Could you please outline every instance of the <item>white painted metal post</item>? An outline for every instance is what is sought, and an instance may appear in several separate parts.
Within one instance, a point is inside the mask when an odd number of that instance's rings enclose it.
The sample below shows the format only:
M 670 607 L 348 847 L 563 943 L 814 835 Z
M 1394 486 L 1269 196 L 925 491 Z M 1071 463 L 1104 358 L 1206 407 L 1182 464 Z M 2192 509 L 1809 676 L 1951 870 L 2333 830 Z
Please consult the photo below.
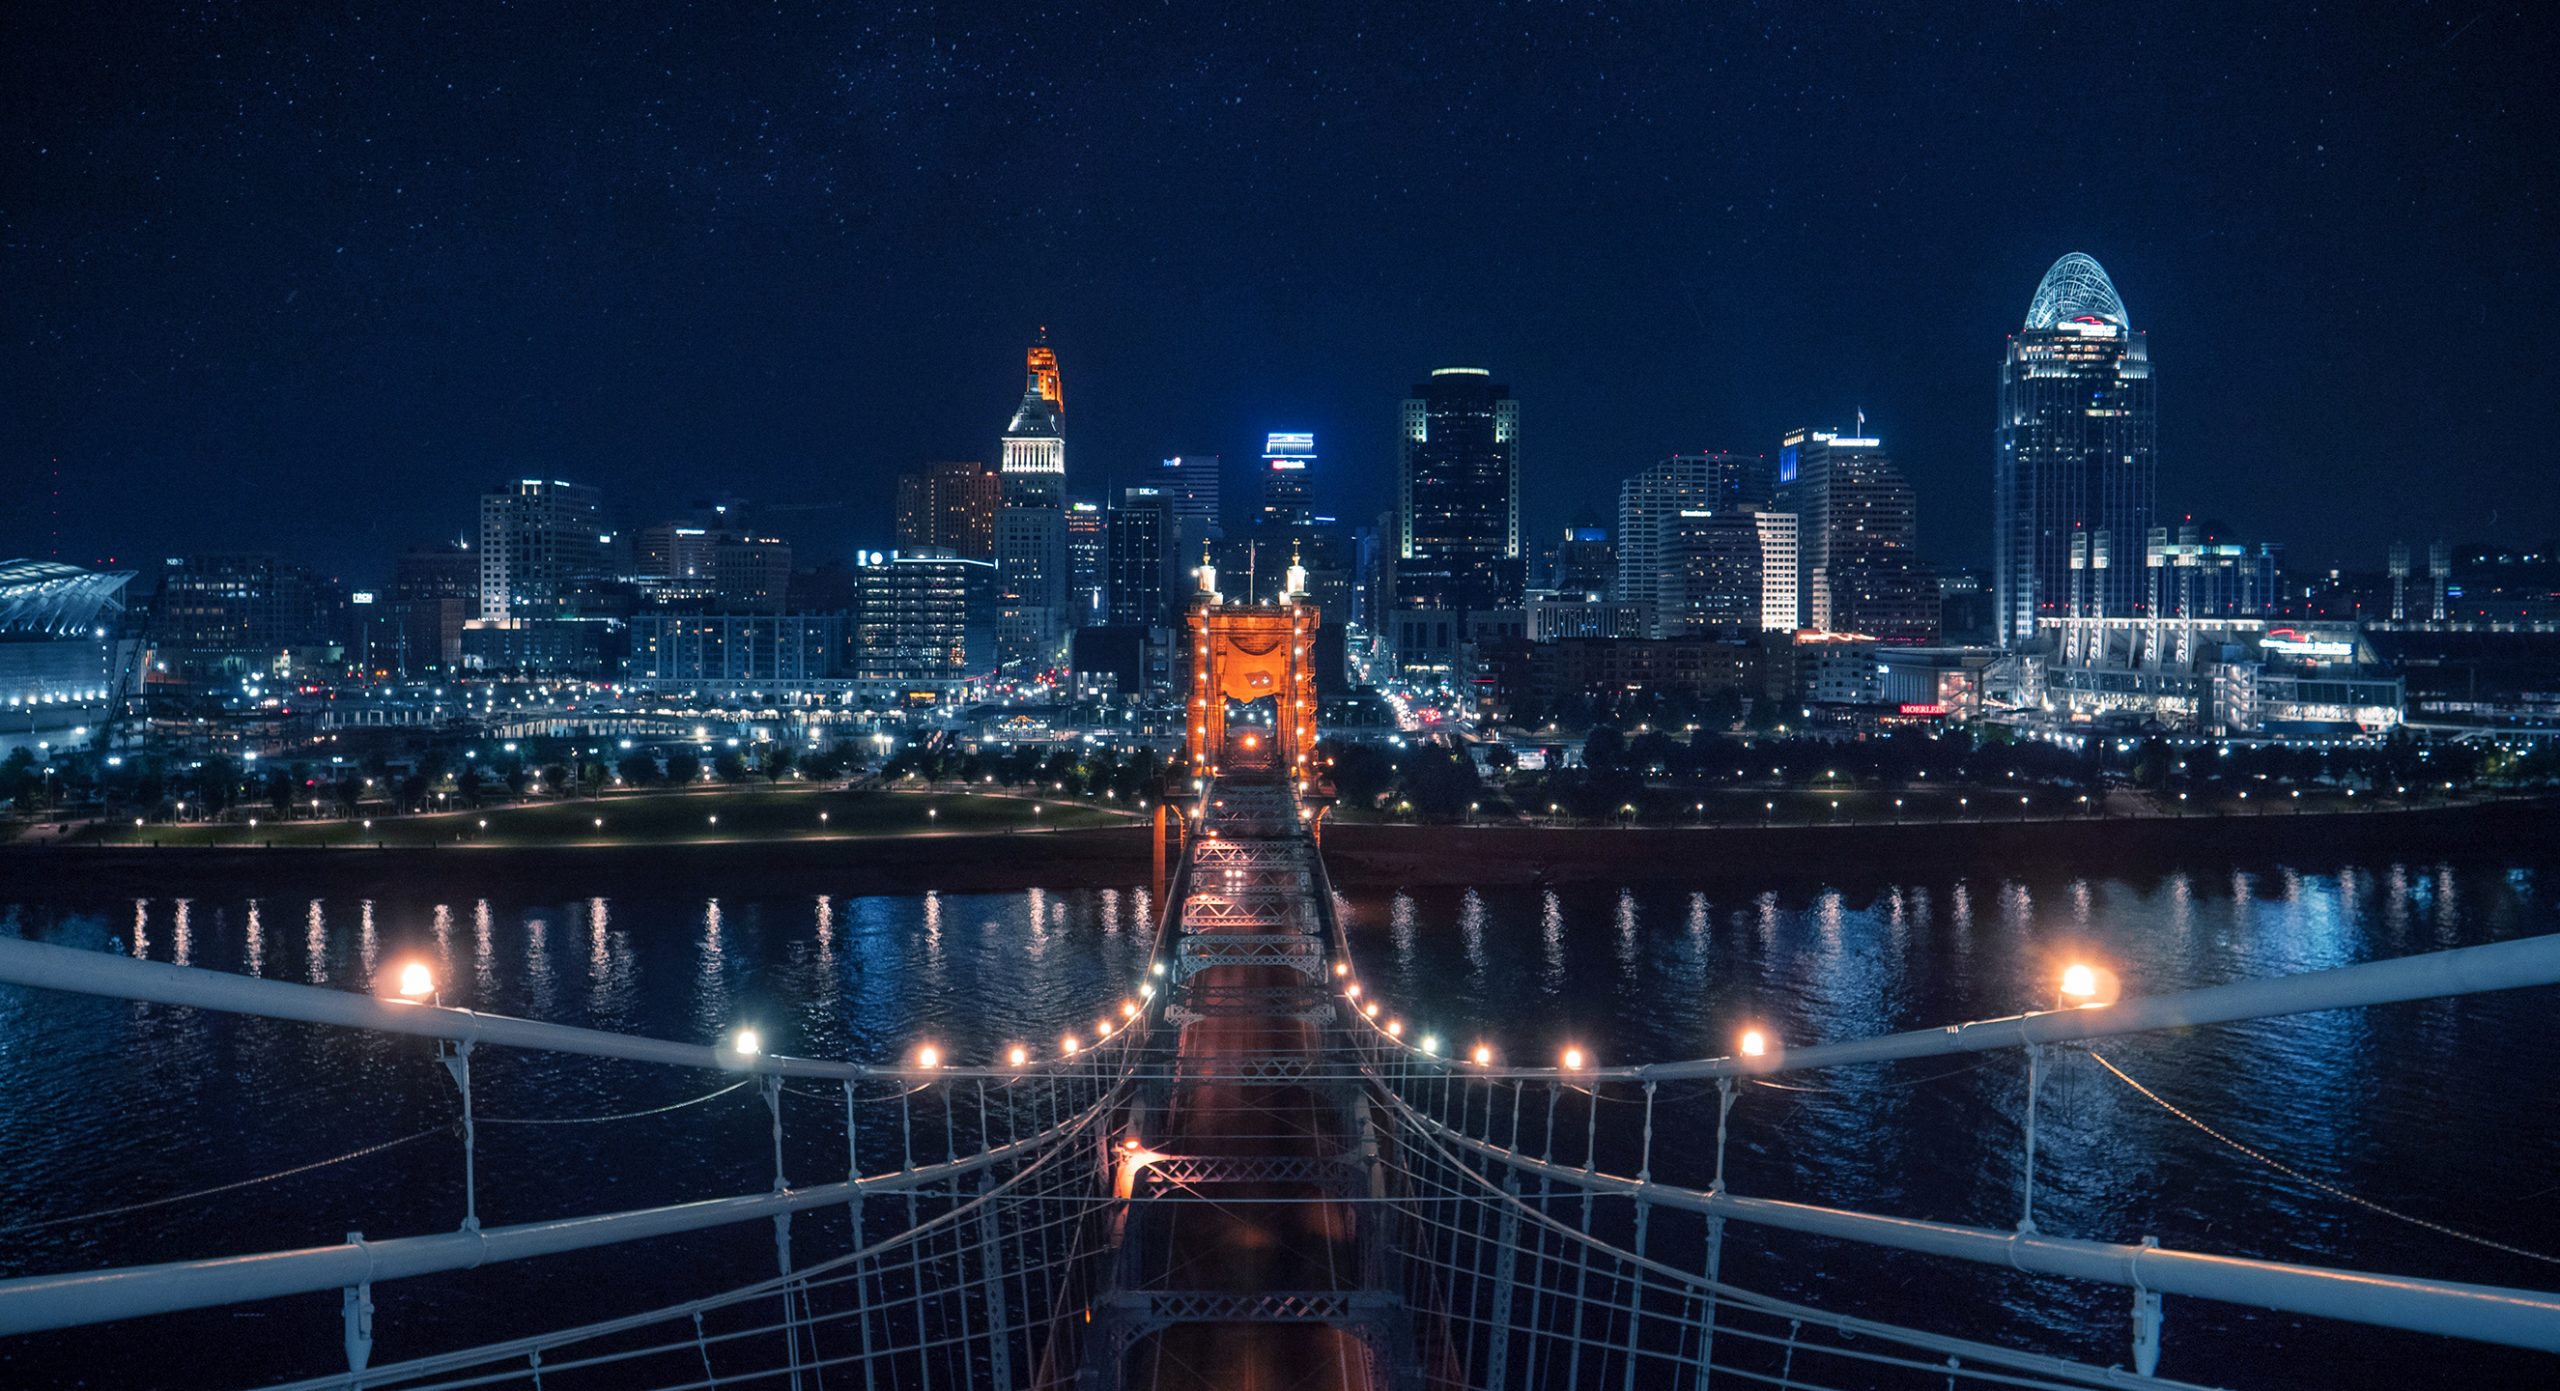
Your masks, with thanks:
M 2038 1230 L 2033 1217 L 2033 1207 L 2037 1130 L 2037 1103 L 2045 1047 L 2036 1043 L 2025 1046 L 2028 1061 L 2026 1106 L 2024 1124 L 2024 1155 L 2021 1216 L 2016 1228 L 2022 1235 L 2036 1235 Z
M 465 1152 L 466 1212 L 460 1230 L 476 1233 L 481 1227 L 476 1208 L 476 1132 L 470 1068 L 470 1057 L 474 1044 L 473 1040 L 465 1039 L 449 1048 L 439 1044 L 439 1059 L 453 1078 L 460 1092 L 462 1111 L 462 1136 Z
M 344 1348 L 350 1372 L 361 1372 L 368 1364 L 373 1341 L 373 1303 L 370 1280 L 344 1287 L 342 1298 L 342 1316 L 344 1324 Z M 362 1248 L 364 1238 L 359 1230 L 347 1233 L 348 1244 Z

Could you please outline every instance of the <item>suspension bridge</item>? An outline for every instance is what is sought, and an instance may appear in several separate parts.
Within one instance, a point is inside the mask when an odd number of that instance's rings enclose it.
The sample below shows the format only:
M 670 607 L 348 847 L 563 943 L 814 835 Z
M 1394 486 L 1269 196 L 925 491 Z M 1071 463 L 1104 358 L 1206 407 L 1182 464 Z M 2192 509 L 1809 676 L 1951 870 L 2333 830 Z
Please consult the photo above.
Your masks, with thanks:
M 2100 1387 L 2208 1385 L 2215 1369 L 2167 1356 L 2177 1305 L 2206 1300 L 2336 1323 L 2340 1378 L 2354 1374 L 2354 1329 L 2399 1329 L 2469 1343 L 2560 1353 L 2560 1294 L 2046 1232 L 2036 1220 L 2036 1093 L 2054 1055 L 2104 1039 L 2560 983 L 2560 936 L 2530 938 L 2160 996 L 2115 998 L 2095 973 L 2068 978 L 2056 1009 L 1867 1038 L 1802 1042 L 1746 1032 L 1726 1056 L 1605 1067 L 1573 1050 L 1535 1067 L 1409 1032 L 1395 1008 L 1365 991 L 1325 873 L 1307 650 L 1312 613 L 1286 604 L 1195 613 L 1193 737 L 1167 844 L 1160 917 L 1145 974 L 1052 1044 L 970 1066 L 927 1049 L 890 1064 L 787 1056 L 745 1033 L 710 1042 L 642 1037 L 445 1007 L 417 980 L 385 998 L 0 937 L 0 983 L 428 1039 L 459 1097 L 463 1202 L 452 1229 L 0 1281 L 0 1337 L 283 1301 L 335 1300 L 340 1334 L 291 1388 L 435 1388 L 1315 1388 Z M 1974 1055 L 2014 1058 L 2028 1085 L 2015 1206 L 1971 1225 L 1755 1197 L 1727 1187 L 1725 1159 L 1741 1084 L 1844 1067 Z M 774 1167 L 769 1188 L 497 1226 L 480 1219 L 481 1173 L 470 1068 L 486 1049 L 610 1059 L 755 1087 L 768 1113 Z M 483 1267 L 724 1231 L 771 1247 L 772 1275 L 677 1303 L 399 1361 L 375 1360 L 376 1294 Z M 1986 1337 L 1958 1310 L 1936 1329 L 1775 1297 L 1723 1273 L 1738 1243 L 1812 1236 L 1848 1272 L 1885 1255 L 2030 1273 L 2109 1293 L 2124 1311 L 2118 1336 L 2084 1348 L 2040 1349 Z M 787 1173 L 783 1096 L 826 1096 L 841 1172 Z M 1671 1154 L 1654 1143 L 1672 1107 L 1712 1114 L 1713 1149 Z

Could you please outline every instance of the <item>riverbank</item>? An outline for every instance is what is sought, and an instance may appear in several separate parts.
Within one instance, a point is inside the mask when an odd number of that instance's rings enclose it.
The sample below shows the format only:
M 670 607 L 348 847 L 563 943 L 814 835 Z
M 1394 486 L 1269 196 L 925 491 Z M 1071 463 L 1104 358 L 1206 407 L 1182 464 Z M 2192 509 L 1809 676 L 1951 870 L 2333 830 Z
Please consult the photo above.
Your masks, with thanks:
M 1788 876 L 1860 878 L 1940 871 L 2078 874 L 2293 859 L 2316 863 L 2347 855 L 2427 856 L 2534 851 L 2560 840 L 2560 798 L 2351 813 L 1690 828 L 1332 825 L 1324 836 L 1328 872 L 1345 889 L 1445 885 L 1719 882 Z M 1138 886 L 1152 869 L 1145 831 L 1136 823 L 1091 829 L 737 838 L 657 845 L 468 843 L 407 848 L 81 845 L 0 847 L 0 883 L 152 895 L 204 892 L 218 883 L 255 893 L 337 894 L 455 889 L 566 898 L 633 893 L 774 893 L 896 894 Z
M 2376 811 L 2225 816 L 1946 821 L 1881 824 L 1606 828 L 1498 826 L 1467 829 L 1384 824 L 1345 824 L 1326 831 L 1324 859 L 1335 882 L 1346 886 L 1708 882 L 1783 876 L 1861 878 L 1927 871 L 2088 874 L 2286 859 L 2329 860 L 2345 855 L 2431 856 L 2452 853 L 2540 852 L 2560 838 L 2560 799 L 2540 798 Z

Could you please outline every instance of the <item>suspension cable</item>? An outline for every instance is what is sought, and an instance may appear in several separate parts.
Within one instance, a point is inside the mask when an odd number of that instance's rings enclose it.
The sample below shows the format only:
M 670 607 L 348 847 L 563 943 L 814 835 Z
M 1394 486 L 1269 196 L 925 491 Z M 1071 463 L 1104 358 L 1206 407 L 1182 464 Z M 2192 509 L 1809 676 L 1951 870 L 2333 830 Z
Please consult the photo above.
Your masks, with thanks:
M 333 1157 L 299 1165 L 267 1174 L 180 1194 L 77 1214 L 0 1227 L 0 1237 L 13 1236 L 43 1229 L 133 1213 L 233 1191 L 272 1182 L 383 1152 L 434 1135 L 453 1133 L 454 1127 L 449 1124 L 432 1127 L 398 1138 L 370 1145 Z
M 2164 1110 L 2232 1150 L 2340 1200 L 2375 1213 L 2446 1236 L 2516 1256 L 2551 1264 L 2560 1264 L 2560 1257 L 2516 1246 L 2386 1206 L 2290 1166 L 2227 1135 L 2159 1096 L 2092 1048 L 2087 1054 L 2109 1073 Z
M 522 1117 L 518 1118 L 475 1116 L 476 1123 L 487 1125 L 543 1126 L 605 1123 L 668 1113 L 707 1102 L 751 1084 L 756 1079 L 752 1076 L 703 1095 L 653 1108 L 598 1116 L 570 1117 Z

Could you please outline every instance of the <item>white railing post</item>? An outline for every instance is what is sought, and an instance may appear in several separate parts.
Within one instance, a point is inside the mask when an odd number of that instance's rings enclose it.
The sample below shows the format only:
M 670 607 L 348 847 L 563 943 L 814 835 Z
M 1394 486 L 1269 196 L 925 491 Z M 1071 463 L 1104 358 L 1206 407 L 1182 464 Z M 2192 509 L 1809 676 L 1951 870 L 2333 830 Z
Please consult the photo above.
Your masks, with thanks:
M 361 1372 L 368 1364 L 372 1348 L 374 1303 L 371 1291 L 371 1282 L 367 1280 L 345 1287 L 342 1294 L 342 1317 L 344 1325 L 344 1349 L 350 1373 Z M 349 1231 L 347 1242 L 359 1248 L 364 1245 L 361 1231 Z
M 2132 1305 L 2134 1368 L 2139 1376 L 2154 1376 L 2160 1355 L 2163 1313 L 2161 1295 L 2146 1288 L 2140 1280 L 2140 1266 L 2136 1263 Z M 2147 1249 L 2157 1249 L 2157 1237 L 2146 1235 L 2140 1244 Z
M 2024 1122 L 2024 1153 L 2021 1216 L 2016 1229 L 2023 1235 L 2035 1235 L 2038 1231 L 2033 1215 L 2035 1168 L 2037 1136 L 2037 1101 L 2040 1085 L 2044 1053 L 2043 1044 L 2028 1044 L 2025 1048 L 2028 1063 L 2026 1108 Z
M 470 1064 L 473 1040 L 465 1039 L 450 1047 L 440 1044 L 438 1057 L 457 1085 L 461 1099 L 461 1124 L 465 1158 L 466 1211 L 460 1230 L 476 1233 L 481 1227 L 476 1207 L 476 1130 Z

